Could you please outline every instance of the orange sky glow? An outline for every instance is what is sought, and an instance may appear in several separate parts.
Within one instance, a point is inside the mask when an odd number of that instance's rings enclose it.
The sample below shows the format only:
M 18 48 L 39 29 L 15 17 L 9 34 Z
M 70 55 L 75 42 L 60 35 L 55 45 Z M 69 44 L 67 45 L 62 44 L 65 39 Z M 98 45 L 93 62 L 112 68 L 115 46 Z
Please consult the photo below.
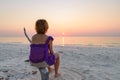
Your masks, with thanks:
M 43 19 L 43 18 L 47 20 L 49 25 L 48 35 L 61 36 L 82 36 L 89 35 L 87 36 L 101 35 L 116 36 L 120 36 L 120 4 L 119 6 L 120 2 L 119 0 L 39 0 L 28 0 L 30 1 L 24 0 L 0 0 L 0 13 L 1 11 L 0 18 L 0 36 L 23 36 L 23 27 L 26 27 L 28 34 L 31 35 L 35 34 L 34 26 L 37 19 Z

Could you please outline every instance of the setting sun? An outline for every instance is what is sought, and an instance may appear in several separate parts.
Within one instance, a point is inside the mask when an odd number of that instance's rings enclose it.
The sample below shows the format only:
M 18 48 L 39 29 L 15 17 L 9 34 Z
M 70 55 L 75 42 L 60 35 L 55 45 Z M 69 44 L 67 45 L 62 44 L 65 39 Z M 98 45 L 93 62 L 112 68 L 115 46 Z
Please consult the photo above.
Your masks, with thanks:
M 64 35 L 64 32 L 62 32 L 62 35 Z

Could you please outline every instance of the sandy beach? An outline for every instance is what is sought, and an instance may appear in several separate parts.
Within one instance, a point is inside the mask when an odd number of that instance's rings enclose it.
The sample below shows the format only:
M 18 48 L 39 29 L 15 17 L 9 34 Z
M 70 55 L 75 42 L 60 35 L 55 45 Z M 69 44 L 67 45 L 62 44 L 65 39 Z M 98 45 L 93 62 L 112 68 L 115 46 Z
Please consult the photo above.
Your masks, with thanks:
M 57 78 L 54 78 L 54 72 L 51 72 L 50 75 L 50 80 L 120 80 L 120 47 L 102 46 L 94 46 L 76 45 L 67 45 L 63 46 L 54 46 L 54 51 L 60 53 L 61 59 L 60 70 L 61 76 Z M 0 43 L 0 80 L 41 80 L 40 74 L 37 68 L 30 66 L 29 62 L 25 62 L 26 59 L 27 61 L 29 54 L 29 44 L 15 43 Z M 37 73 L 33 73 L 36 71 L 37 71 Z

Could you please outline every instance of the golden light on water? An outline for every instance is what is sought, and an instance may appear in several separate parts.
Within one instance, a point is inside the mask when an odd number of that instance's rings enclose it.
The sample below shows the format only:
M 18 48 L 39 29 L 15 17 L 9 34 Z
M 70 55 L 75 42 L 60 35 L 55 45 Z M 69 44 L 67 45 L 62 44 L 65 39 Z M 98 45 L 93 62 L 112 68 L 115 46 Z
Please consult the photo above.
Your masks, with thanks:
M 62 38 L 62 46 L 66 45 L 65 44 L 65 41 L 63 36 Z
M 66 45 L 65 44 L 64 34 L 66 33 L 62 32 L 62 46 Z

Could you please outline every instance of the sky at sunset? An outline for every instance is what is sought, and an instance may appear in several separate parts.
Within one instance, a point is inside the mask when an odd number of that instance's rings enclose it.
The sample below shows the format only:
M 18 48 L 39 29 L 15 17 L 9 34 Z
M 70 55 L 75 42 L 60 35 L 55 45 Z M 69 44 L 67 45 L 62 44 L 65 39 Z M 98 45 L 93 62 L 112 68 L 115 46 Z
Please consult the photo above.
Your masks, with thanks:
M 32 35 L 33 34 L 35 33 L 34 26 L 37 19 L 45 19 L 48 21 L 49 27 L 48 34 L 50 35 L 59 36 L 63 35 L 70 36 L 92 35 L 103 35 L 120 36 L 120 0 L 0 0 L 0 36 L 5 36 L 9 37 L 14 36 L 23 36 L 23 27 L 26 27 L 28 34 Z

